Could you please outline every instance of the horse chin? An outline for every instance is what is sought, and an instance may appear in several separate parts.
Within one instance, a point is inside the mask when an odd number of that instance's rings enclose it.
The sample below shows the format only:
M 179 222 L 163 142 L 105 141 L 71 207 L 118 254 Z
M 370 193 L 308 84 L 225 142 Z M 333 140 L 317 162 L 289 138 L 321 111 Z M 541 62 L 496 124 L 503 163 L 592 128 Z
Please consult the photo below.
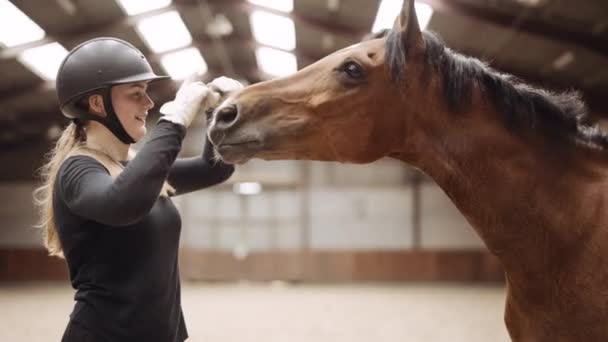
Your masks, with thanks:
M 234 164 L 243 164 L 254 158 L 266 160 L 306 159 L 309 158 L 302 158 L 296 152 L 289 149 L 288 143 L 292 137 L 268 131 L 262 132 L 258 130 L 249 130 L 248 133 L 241 132 L 227 136 L 215 146 L 215 151 L 217 156 L 227 163 Z
M 261 148 L 261 144 L 256 141 L 251 141 L 247 142 L 230 144 L 221 144 L 215 147 L 216 155 L 220 157 L 223 162 L 230 164 L 243 164 L 252 159 Z

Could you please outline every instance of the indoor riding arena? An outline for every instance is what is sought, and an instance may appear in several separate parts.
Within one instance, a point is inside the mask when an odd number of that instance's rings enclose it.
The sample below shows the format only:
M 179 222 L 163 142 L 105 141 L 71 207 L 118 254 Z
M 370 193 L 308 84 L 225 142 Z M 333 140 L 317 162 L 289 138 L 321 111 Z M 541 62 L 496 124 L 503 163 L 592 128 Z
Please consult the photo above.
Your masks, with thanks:
M 189 341 L 343 342 L 400 341 L 425 342 L 608 341 L 608 198 L 608 137 L 601 132 L 608 115 L 608 0 L 231 0 L 0 0 L 0 323 L 0 341 L 29 342 L 64 341 L 70 316 L 76 323 L 82 307 L 105 300 L 116 306 L 141 303 L 129 309 L 135 318 L 154 316 L 156 290 L 177 286 L 177 310 L 180 302 Z M 84 125 L 85 146 L 104 134 L 119 151 L 137 150 L 127 159 L 114 159 L 121 171 L 116 175 L 94 157 L 109 188 L 129 183 L 126 200 L 95 206 L 91 212 L 111 207 L 128 216 L 121 206 L 172 201 L 182 233 L 160 214 L 161 228 L 173 231 L 176 255 L 171 278 L 153 264 L 149 280 L 136 282 L 137 266 L 135 254 L 145 263 L 172 264 L 164 255 L 168 239 L 136 233 L 135 226 L 106 224 L 78 211 L 79 206 L 63 198 L 67 185 L 52 167 L 47 202 L 53 204 L 50 221 L 41 225 L 44 213 L 35 196 L 45 181 L 41 171 L 69 126 Z M 129 81 L 103 84 L 108 93 L 86 92 L 91 117 L 97 96 L 104 111 L 91 121 L 69 117 L 58 99 L 58 74 L 83 41 L 110 36 L 130 43 L 141 62 L 147 60 L 155 75 L 168 75 L 167 80 L 144 84 L 152 104 L 135 119 L 146 133 L 140 141 L 120 142 L 106 119 L 113 117 L 132 139 L 114 91 Z M 214 154 L 205 167 L 235 168 L 229 176 L 182 195 L 179 186 L 149 200 L 135 196 L 165 159 L 154 129 L 182 124 L 188 131 L 173 157 L 206 160 L 204 150 Z M 159 109 L 168 101 L 180 109 L 183 79 L 196 72 L 207 94 L 191 124 Z M 102 322 L 119 321 L 125 334 L 150 331 L 171 323 L 123 318 L 126 311 L 115 310 L 99 316 Z M 209 83 L 223 75 L 241 83 L 244 89 L 226 91 Z M 48 255 L 49 226 L 67 258 Z M 118 71 L 79 63 L 93 71 L 76 75 L 95 79 Z M 156 336 L 148 339 L 106 337 L 103 341 L 183 341 Z M 101 279 L 105 273 L 127 296 L 119 298 Z M 227 146 L 238 128 L 251 139 Z M 149 151 L 154 141 L 159 156 L 137 164 Z M 65 228 L 66 214 L 63 208 L 82 223 Z M 102 255 L 125 256 L 117 265 L 104 262 Z M 170 184 L 180 173 L 168 171 L 159 176 Z M 149 205 L 140 221 L 145 222 L 158 205 Z M 78 184 L 83 194 L 101 184 Z M 396 112 L 400 119 L 380 120 Z

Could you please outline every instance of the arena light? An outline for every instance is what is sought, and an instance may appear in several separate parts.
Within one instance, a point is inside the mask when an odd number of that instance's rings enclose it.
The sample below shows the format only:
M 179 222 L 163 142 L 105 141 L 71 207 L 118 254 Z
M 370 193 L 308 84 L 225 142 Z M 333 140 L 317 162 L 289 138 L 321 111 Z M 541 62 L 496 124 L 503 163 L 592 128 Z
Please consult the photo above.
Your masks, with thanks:
M 10 2 L 7 0 L 0 0 L 0 43 L 7 47 L 11 47 L 42 39 L 45 35 L 45 32 L 25 14 Z
M 253 11 L 250 15 L 250 19 L 253 36 L 259 43 L 285 50 L 291 50 L 295 49 L 295 30 L 293 21 L 289 18 L 282 16 L 262 11 Z
M 552 65 L 555 70 L 561 70 L 572 63 L 575 59 L 575 54 L 571 51 L 566 51 L 553 61 Z
M 244 242 L 239 242 L 234 246 L 232 251 L 233 257 L 237 260 L 243 260 L 249 256 L 250 250 L 249 246 Z
M 291 74 L 297 71 L 297 60 L 294 54 L 269 47 L 258 47 L 256 50 L 256 57 L 258 65 L 262 71 L 271 76 L 283 76 Z
M 137 30 L 153 52 L 159 53 L 187 46 L 192 43 L 192 37 L 189 32 L 177 11 L 170 11 L 161 14 L 145 18 L 139 21 L 136 26 Z
M 166 7 L 171 4 L 171 0 L 144 0 L 146 1 L 138 0 L 117 0 L 118 3 L 122 8 L 127 15 L 135 15 L 158 9 Z
M 77 11 L 77 10 L 76 6 L 72 0 L 56 0 L 57 3 L 62 10 L 67 14 L 71 16 L 75 15 Z
M 234 193 L 242 195 L 256 195 L 262 192 L 262 186 L 260 183 L 256 182 L 242 182 L 240 183 L 236 183 L 233 185 L 233 189 Z
M 539 6 L 542 2 L 546 2 L 543 0 L 515 0 L 518 2 L 526 6 L 531 7 L 535 7 Z
M 248 0 L 250 3 L 264 7 L 288 13 L 293 11 L 293 0 Z
M 185 49 L 165 54 L 161 58 L 160 63 L 173 80 L 180 80 L 195 72 L 198 72 L 203 75 L 208 69 L 207 65 L 199 50 L 195 47 L 191 47 Z
M 392 27 L 397 14 L 400 14 L 403 3 L 403 0 L 382 0 L 380 5 L 372 28 L 372 32 L 377 32 L 383 29 L 390 28 Z M 415 2 L 415 9 L 421 31 L 424 30 L 427 26 L 433 14 L 433 9 L 429 4 Z
M 45 134 L 48 141 L 56 141 L 60 137 L 62 133 L 62 129 L 57 123 L 53 124 L 46 130 L 46 134 Z
M 327 8 L 329 12 L 336 12 L 339 10 L 340 6 L 340 0 L 327 0 Z
M 42 78 L 48 81 L 53 81 L 56 79 L 56 75 L 63 60 L 68 53 L 64 47 L 58 43 L 54 42 L 33 48 L 25 50 L 19 54 L 17 58 L 20 62 L 28 67 Z

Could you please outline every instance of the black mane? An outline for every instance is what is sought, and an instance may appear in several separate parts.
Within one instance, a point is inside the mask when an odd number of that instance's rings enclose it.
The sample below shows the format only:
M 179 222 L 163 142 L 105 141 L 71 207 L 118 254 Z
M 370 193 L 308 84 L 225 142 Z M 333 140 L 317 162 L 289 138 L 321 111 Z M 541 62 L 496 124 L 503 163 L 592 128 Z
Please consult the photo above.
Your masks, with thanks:
M 468 107 L 471 102 L 473 85 L 477 84 L 487 93 L 499 111 L 503 114 L 505 123 L 509 128 L 518 131 L 524 128 L 535 128 L 552 135 L 563 137 L 597 148 L 608 149 L 608 137 L 595 126 L 590 126 L 586 107 L 578 92 L 572 91 L 556 93 L 533 87 L 510 75 L 498 72 L 477 59 L 459 54 L 446 47 L 435 34 L 425 31 L 423 37 L 426 45 L 425 62 L 427 66 L 439 72 L 442 80 L 445 99 L 451 112 L 459 112 Z M 399 31 L 387 30 L 376 35 L 376 37 L 386 36 L 386 64 L 389 72 L 394 81 L 399 84 L 404 81 L 407 67 L 407 48 L 404 44 Z

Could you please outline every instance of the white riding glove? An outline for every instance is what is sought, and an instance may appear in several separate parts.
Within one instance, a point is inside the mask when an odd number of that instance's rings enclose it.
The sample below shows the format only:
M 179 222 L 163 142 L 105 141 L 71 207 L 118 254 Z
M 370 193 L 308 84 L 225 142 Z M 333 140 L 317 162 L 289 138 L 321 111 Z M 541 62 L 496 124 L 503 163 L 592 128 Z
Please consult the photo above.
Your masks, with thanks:
M 219 94 L 220 99 L 224 98 L 235 92 L 244 88 L 242 84 L 239 81 L 223 76 L 222 77 L 216 78 L 211 82 L 207 85 L 216 93 Z
M 207 108 L 214 97 L 210 88 L 200 81 L 196 81 L 199 75 L 193 74 L 184 81 L 177 92 L 174 100 L 166 103 L 159 110 L 161 114 L 165 114 L 159 119 L 168 121 L 188 127 L 202 108 Z
M 220 105 L 225 99 L 233 93 L 244 88 L 244 87 L 240 82 L 230 78 L 223 76 L 215 79 L 207 84 L 212 91 L 212 93 L 209 97 L 209 105 L 206 109 L 207 120 L 209 119 L 216 107 Z
M 230 78 L 224 76 L 218 77 L 220 78 L 215 78 L 212 82 L 208 83 L 208 87 L 211 89 L 212 93 L 209 97 L 209 105 L 205 111 L 208 120 L 211 116 L 216 107 L 220 105 L 228 96 L 235 92 L 244 88 L 244 87 L 240 82 Z

